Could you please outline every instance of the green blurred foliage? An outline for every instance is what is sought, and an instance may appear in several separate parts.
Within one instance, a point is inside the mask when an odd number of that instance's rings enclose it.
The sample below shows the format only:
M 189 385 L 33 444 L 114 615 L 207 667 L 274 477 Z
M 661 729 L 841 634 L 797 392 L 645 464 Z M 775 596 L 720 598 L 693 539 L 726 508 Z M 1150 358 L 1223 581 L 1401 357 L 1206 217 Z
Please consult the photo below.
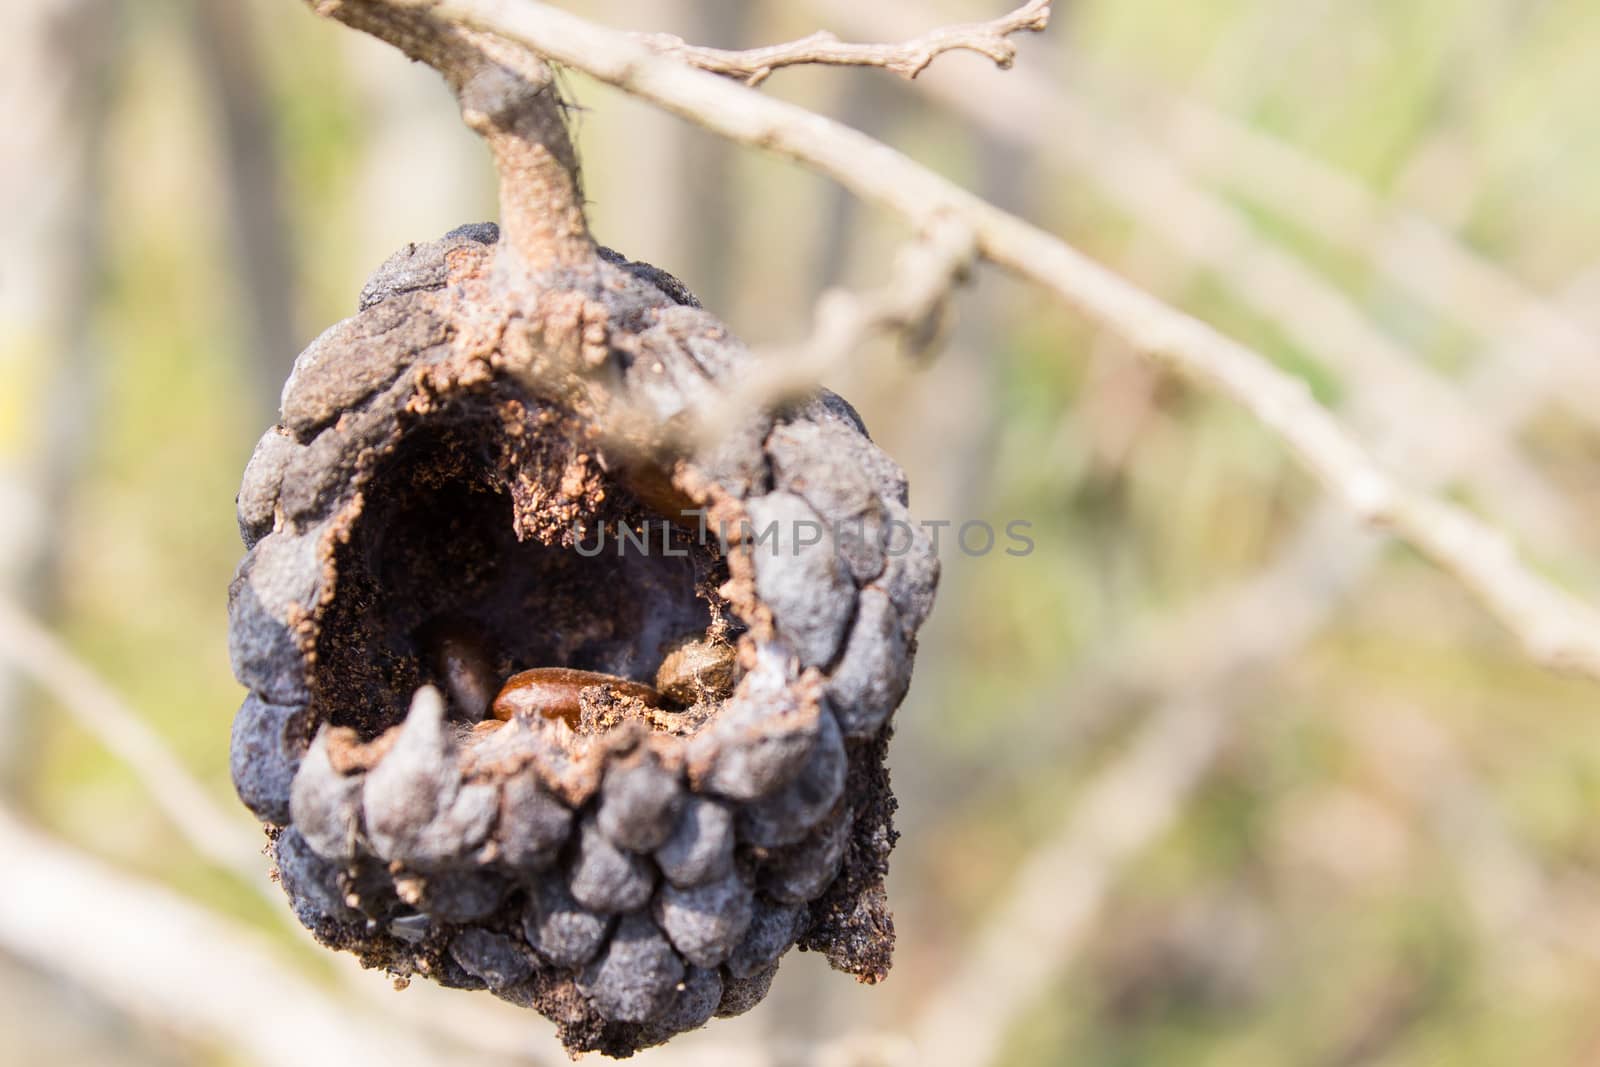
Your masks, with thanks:
M 1592 687 L 1539 672 L 1455 585 L 1404 550 L 1390 550 L 1301 655 L 1240 687 L 1236 737 L 1173 831 L 1122 877 L 1083 954 L 1064 965 L 1008 1042 L 1006 1063 L 1095 1067 L 1592 1063 L 1600 913 L 1600 736 Z M 1036 294 L 989 280 L 972 295 L 947 355 L 926 369 L 857 372 L 840 381 L 940 518 L 1027 521 L 1036 550 L 1025 558 L 952 556 L 896 745 L 907 828 L 894 877 L 904 966 L 856 1015 L 887 1027 L 911 1012 L 1006 891 L 1009 875 L 1139 727 L 1147 701 L 1115 709 L 1105 727 L 1009 769 L 1035 729 L 1089 710 L 1061 704 L 1075 667 L 1165 615 L 1270 564 L 1320 495 L 1266 432 L 1202 391 L 1160 378 Z M 251 352 L 219 138 L 183 6 L 127 7 L 110 116 L 104 259 L 92 326 L 101 358 L 82 400 L 93 408 L 93 441 L 60 536 L 56 624 L 222 798 L 230 717 L 242 694 L 227 669 L 223 600 L 239 548 L 231 504 L 237 478 L 275 400 L 257 389 L 259 363 L 284 354 Z M 1076 80 L 1080 66 L 1206 102 L 1427 215 L 1534 287 L 1553 292 L 1600 257 L 1600 13 L 1589 0 L 1295 0 L 1076 0 L 1021 60 Z M 487 167 L 444 99 L 424 114 L 379 115 L 374 98 L 430 77 L 283 0 L 253 0 L 295 263 L 295 335 L 303 341 L 345 313 L 383 248 L 436 236 L 441 211 L 464 223 L 493 212 Z M 597 234 L 685 276 L 730 274 L 727 320 L 754 343 L 802 337 L 824 275 L 823 234 L 842 227 L 845 280 L 881 279 L 902 226 L 837 202 L 824 182 L 753 153 L 735 153 L 580 79 L 572 79 Z M 35 816 L 60 834 L 298 945 L 252 894 L 196 861 L 150 806 L 136 781 L 47 702 L 33 719 L 42 752 L 19 785 Z M 1441 374 L 1459 377 L 1480 358 L 1485 340 L 1425 309 L 1300 222 L 1238 201 L 1258 234 L 1304 261 Z M 1025 211 L 1136 278 L 1162 247 L 1162 220 L 1121 218 L 1090 185 L 1023 159 Z M 1539 564 L 1593 593 L 1598 443 L 1584 426 L 1551 412 L 1522 431 L 1523 446 L 1574 503 L 1573 552 Z M 1486 917 L 1474 896 L 1476 825 L 1490 814 L 1533 867 L 1572 944 L 1524 946 L 1524 922 Z M 1218 277 L 1177 268 L 1161 294 L 1304 377 L 1325 404 L 1344 405 L 1350 385 L 1242 306 Z M 414 122 L 475 179 L 460 203 L 418 198 L 379 218 L 367 158 L 392 124 Z M 880 89 L 882 137 L 982 191 L 986 140 L 894 85 Z M 1441 737 L 1469 807 L 1408 778 L 1388 724 L 1417 719 Z M 834 111 L 873 76 L 811 71 L 776 77 L 767 91 Z M 729 202 L 681 206 L 703 161 L 730 168 Z M 804 12 L 761 4 L 749 31 L 762 41 L 811 24 Z M 0 442 L 11 439 L 45 373 L 31 367 L 10 390 Z M 678 262 L 696 226 L 728 238 L 713 258 Z M 584 4 L 614 21 L 657 30 L 644 6 Z M 634 156 L 643 135 L 679 153 L 659 164 Z M 1122 97 L 1088 77 L 1096 104 L 1116 109 Z

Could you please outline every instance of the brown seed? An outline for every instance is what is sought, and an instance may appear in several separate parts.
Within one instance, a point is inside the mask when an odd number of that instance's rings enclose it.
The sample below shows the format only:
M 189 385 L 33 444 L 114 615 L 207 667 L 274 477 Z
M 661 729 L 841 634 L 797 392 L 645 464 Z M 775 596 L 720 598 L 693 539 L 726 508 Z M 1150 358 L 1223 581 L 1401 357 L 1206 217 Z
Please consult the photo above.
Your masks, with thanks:
M 496 719 L 509 720 L 520 714 L 537 715 L 551 719 L 561 719 L 575 729 L 579 725 L 581 695 L 586 688 L 603 687 L 622 697 L 635 698 L 650 706 L 659 706 L 659 695 L 653 687 L 609 674 L 565 668 L 537 668 L 512 675 L 494 700 L 492 710 Z
M 686 708 L 702 699 L 722 699 L 732 692 L 736 671 L 736 651 L 731 644 L 707 639 L 695 639 L 682 642 L 667 654 L 656 674 L 656 688 L 668 699 Z
M 488 641 L 469 624 L 456 618 L 446 618 L 430 626 L 427 640 L 431 653 L 432 665 L 449 700 L 452 717 L 459 721 L 475 723 L 485 719 L 495 692 L 496 673 Z

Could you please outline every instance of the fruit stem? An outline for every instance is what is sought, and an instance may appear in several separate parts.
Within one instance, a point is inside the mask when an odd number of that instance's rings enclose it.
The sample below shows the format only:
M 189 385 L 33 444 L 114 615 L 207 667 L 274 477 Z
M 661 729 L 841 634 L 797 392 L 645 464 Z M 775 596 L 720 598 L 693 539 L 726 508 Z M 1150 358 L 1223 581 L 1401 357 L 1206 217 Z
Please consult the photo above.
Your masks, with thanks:
M 498 253 L 504 265 L 523 274 L 590 262 L 598 255 L 585 218 L 578 160 L 567 129 L 565 106 L 550 66 L 522 46 L 439 20 L 421 9 L 381 0 L 308 0 L 317 13 L 373 35 L 437 70 L 456 93 L 465 123 L 485 138 L 494 156 L 500 180 L 501 236 Z

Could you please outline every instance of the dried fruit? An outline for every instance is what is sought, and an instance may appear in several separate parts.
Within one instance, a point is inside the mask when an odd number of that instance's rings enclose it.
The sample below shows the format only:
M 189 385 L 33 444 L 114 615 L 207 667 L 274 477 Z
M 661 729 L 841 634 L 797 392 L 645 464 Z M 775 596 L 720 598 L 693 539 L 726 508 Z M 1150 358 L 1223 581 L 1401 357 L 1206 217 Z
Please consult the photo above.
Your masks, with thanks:
M 237 676 L 251 691 L 235 721 L 232 768 L 242 800 L 272 829 L 279 878 L 298 916 L 324 942 L 402 977 L 424 975 L 535 1007 L 556 1021 L 569 1048 L 624 1055 L 760 1001 L 784 952 L 798 943 L 869 982 L 885 974 L 894 933 L 882 890 L 895 808 L 883 764 L 890 717 L 903 696 L 939 569 L 928 543 L 911 532 L 889 546 L 882 532 L 906 521 L 904 475 L 868 438 L 850 407 L 830 393 L 778 412 L 757 412 L 717 446 L 693 450 L 683 429 L 739 375 L 749 353 L 669 275 L 610 253 L 506 285 L 494 268 L 497 232 L 485 224 L 398 253 L 362 289 L 359 314 L 327 330 L 299 359 L 284 392 L 282 416 L 254 452 L 238 500 L 246 554 L 230 591 L 230 646 Z

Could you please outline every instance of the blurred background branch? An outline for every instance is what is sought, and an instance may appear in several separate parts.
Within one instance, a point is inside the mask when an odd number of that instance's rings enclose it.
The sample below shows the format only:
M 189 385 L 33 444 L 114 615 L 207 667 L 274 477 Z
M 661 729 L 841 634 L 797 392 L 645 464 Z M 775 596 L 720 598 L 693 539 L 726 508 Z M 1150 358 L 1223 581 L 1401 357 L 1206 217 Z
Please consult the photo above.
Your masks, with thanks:
M 960 49 L 981 54 L 1003 69 L 1011 67 L 1017 49 L 1009 39 L 1014 33 L 1045 30 L 1050 14 L 1051 0 L 1032 0 L 1009 14 L 990 21 L 956 26 L 945 26 L 899 43 L 842 42 L 831 31 L 819 31 L 799 41 L 735 51 L 692 45 L 673 34 L 645 34 L 638 38 L 654 51 L 709 72 L 736 77 L 755 87 L 781 67 L 804 65 L 854 66 L 879 68 L 913 79 L 940 55 Z
M 259 888 L 262 866 L 256 834 L 249 820 L 232 811 L 224 811 L 137 714 L 126 707 L 116 692 L 73 656 L 52 635 L 8 602 L 0 599 L 0 653 L 10 666 L 52 697 L 136 774 L 141 784 L 188 843 L 205 859 L 238 876 L 245 884 Z
M 1461 589 L 1287 463 L 1279 434 L 1329 443 L 1297 400 L 1264 431 L 1213 392 L 1126 357 L 1172 318 L 1087 324 L 999 271 L 959 292 L 949 348 L 934 362 L 892 359 L 893 334 L 851 329 L 820 370 L 910 471 L 918 517 L 1027 524 L 1028 556 L 945 554 L 945 581 L 894 747 L 902 839 L 892 885 L 901 956 L 888 984 L 860 991 L 806 957 L 788 962 L 767 1005 L 641 1059 L 666 1064 L 1098 1063 L 1588 1064 L 1600 1048 L 1591 992 L 1600 978 L 1600 857 L 1592 824 L 1600 745 L 1591 685 L 1536 669 Z M 0 1065 L 94 1047 L 99 1062 L 267 1062 L 324 1049 L 403 1062 L 551 1062 L 550 1028 L 509 1007 L 418 985 L 402 994 L 291 933 L 257 845 L 228 813 L 227 722 L 238 700 L 221 638 L 221 593 L 239 553 L 229 500 L 295 348 L 352 307 L 363 275 L 395 248 L 495 214 L 490 168 L 431 73 L 271 0 L 170 6 L 51 0 L 8 11 L 5 148 L 13 225 L 1 247 L 0 664 L 0 738 L 9 760 L 0 859 L 16 887 L 0 893 Z M 1410 5 L 1085 0 L 1056 6 L 1049 34 L 1017 36 L 1015 70 L 955 51 L 909 84 L 880 70 L 794 68 L 766 81 L 764 93 L 860 127 L 1011 212 L 1036 221 L 1156 297 L 1231 336 L 1337 416 L 1358 445 L 1417 487 L 1513 535 L 1521 590 L 1600 591 L 1595 404 L 1600 206 L 1593 100 L 1600 19 L 1584 1 L 1432 0 Z M 602 241 L 675 272 L 751 343 L 777 353 L 817 350 L 819 298 L 833 288 L 871 303 L 893 248 L 917 246 L 923 224 L 570 72 L 594 228 Z M 687 0 L 642 7 L 599 0 L 566 5 L 587 19 L 735 53 L 816 34 L 887 43 L 1005 16 L 1005 4 L 757 4 Z M 840 166 L 890 186 L 898 172 L 864 153 Z M 1369 515 L 1382 511 L 1356 480 L 1340 484 Z
M 425 7 L 433 17 L 516 41 L 548 59 L 596 77 L 732 139 L 798 160 L 917 224 L 946 214 L 970 226 L 983 257 L 1051 291 L 1069 307 L 1122 337 L 1132 349 L 1233 400 L 1282 440 L 1307 468 L 1364 521 L 1391 529 L 1458 579 L 1519 638 L 1528 654 L 1539 663 L 1600 679 L 1600 613 L 1526 566 L 1502 531 L 1448 500 L 1417 491 L 1375 459 L 1314 399 L 1304 381 L 1279 371 L 1260 354 L 1142 291 L 1050 234 L 983 201 L 889 148 L 843 126 L 736 85 L 711 82 L 705 74 L 655 55 L 632 39 L 532 0 L 505 5 L 488 0 L 403 0 L 402 5 Z M 1452 403 L 1427 396 L 1422 404 Z
M 142 884 L 48 840 L 0 807 L 0 855 L 7 856 L 7 892 L 0 896 L 0 945 L 44 970 L 59 972 L 131 1014 L 184 1037 L 267 1065 L 385 1063 L 425 1065 L 454 1062 L 427 1048 L 415 1032 L 397 1032 L 393 1016 L 381 1022 L 333 999 L 277 960 L 256 934 L 241 932 L 204 909 L 193 907 L 162 887 Z
M 935 342 L 956 286 L 965 279 L 973 263 L 976 250 L 973 233 L 957 220 L 935 220 L 917 241 L 902 248 L 896 256 L 891 281 L 868 295 L 830 289 L 818 301 L 812 335 L 793 350 L 762 353 L 750 372 L 702 415 L 696 432 L 702 441 L 713 442 L 731 432 L 749 411 L 789 404 L 815 392 L 817 385 L 856 355 L 865 342 L 880 334 L 895 334 L 912 354 L 926 350 Z
M 6 400 L 7 448 L 0 456 L 0 507 L 11 519 L 0 525 L 0 592 L 48 615 L 56 611 L 61 541 L 54 532 L 67 525 L 81 466 L 92 444 L 101 389 L 94 318 L 102 245 L 103 145 L 117 42 L 115 5 L 107 0 L 50 0 L 9 11 L 3 21 L 5 62 L 0 65 L 0 101 L 15 119 L 0 136 L 4 156 L 30 165 L 5 167 L 0 184 L 11 217 L 9 239 L 0 244 L 0 365 L 11 382 L 37 382 L 28 404 L 18 395 Z M 8 791 L 29 773 L 26 751 L 34 738 L 21 713 L 26 701 L 15 673 L 0 667 L 0 790 Z

